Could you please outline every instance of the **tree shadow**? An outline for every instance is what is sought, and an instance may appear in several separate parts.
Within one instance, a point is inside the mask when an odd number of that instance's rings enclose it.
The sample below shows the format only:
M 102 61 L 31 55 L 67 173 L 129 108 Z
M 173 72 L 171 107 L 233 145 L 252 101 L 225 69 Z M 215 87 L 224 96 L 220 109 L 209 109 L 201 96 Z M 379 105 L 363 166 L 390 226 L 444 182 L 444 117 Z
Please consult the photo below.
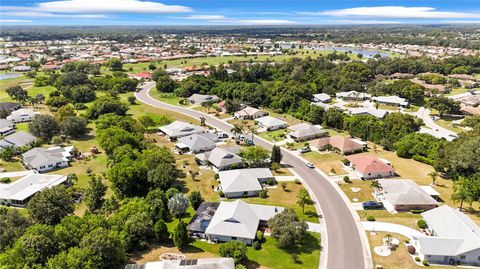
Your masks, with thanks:
M 300 241 L 301 242 L 298 246 L 291 248 L 286 249 L 284 250 L 290 254 L 298 254 L 296 255 L 305 254 L 310 254 L 315 251 L 318 250 L 322 251 L 321 250 L 320 240 L 316 237 L 311 234 L 313 233 L 306 233 Z
M 317 213 L 317 212 L 310 210 L 309 210 L 305 212 L 305 215 L 309 216 L 307 217 L 318 218 L 319 216 Z

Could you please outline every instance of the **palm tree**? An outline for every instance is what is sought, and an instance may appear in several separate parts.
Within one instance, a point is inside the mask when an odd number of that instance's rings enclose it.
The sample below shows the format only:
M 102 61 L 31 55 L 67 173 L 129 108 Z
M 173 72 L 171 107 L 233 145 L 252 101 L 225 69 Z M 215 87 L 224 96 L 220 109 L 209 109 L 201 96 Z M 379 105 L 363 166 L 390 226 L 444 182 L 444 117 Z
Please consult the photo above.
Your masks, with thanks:
M 235 137 L 238 138 L 238 136 L 242 134 L 243 132 L 243 131 L 242 127 L 238 125 L 234 125 L 234 127 L 230 130 Z
M 312 199 L 310 197 L 309 193 L 304 189 L 302 189 L 299 193 L 297 197 L 298 198 L 297 203 L 299 205 L 302 207 L 302 213 L 305 213 L 304 209 L 305 205 L 308 205 L 313 203 Z
M 378 180 L 373 180 L 372 182 L 371 180 L 370 187 L 371 187 L 375 189 L 381 189 L 382 187 L 380 183 L 379 184 Z
M 455 202 L 460 202 L 459 210 L 463 210 L 463 201 L 472 202 L 473 200 L 474 195 L 472 195 L 472 190 L 474 190 L 476 186 L 470 186 L 473 185 L 469 183 L 473 183 L 475 184 L 477 183 L 472 180 L 467 178 L 459 178 L 458 180 L 454 182 L 453 189 L 454 190 L 451 196 L 451 200 Z
M 436 171 L 432 171 L 427 175 L 431 177 L 432 181 L 432 185 L 435 185 L 436 180 L 439 175 L 440 174 Z
M 200 117 L 201 124 L 200 122 L 201 126 L 205 126 L 206 118 L 204 117 Z
M 249 126 L 249 131 L 251 134 L 251 142 L 253 143 L 255 133 L 256 134 L 257 134 L 257 130 L 255 126 L 251 126 L 250 128 Z

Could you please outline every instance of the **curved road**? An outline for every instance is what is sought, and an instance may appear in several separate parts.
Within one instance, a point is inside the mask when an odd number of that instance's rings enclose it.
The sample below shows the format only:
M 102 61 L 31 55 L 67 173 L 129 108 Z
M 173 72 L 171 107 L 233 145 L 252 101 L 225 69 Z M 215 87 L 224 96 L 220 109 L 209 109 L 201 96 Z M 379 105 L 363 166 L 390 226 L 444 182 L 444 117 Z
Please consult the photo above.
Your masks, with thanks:
M 368 246 L 363 246 L 360 233 L 365 233 L 362 229 L 358 229 L 357 223 L 353 217 L 352 213 L 342 197 L 331 183 L 325 178 L 313 169 L 308 168 L 303 160 L 282 148 L 283 161 L 292 166 L 294 170 L 304 181 L 310 191 L 314 196 L 314 200 L 318 201 L 328 233 L 326 245 L 327 259 L 326 269 L 366 269 L 371 266 L 369 262 L 370 257 L 365 257 Z M 230 134 L 231 125 L 219 119 L 201 112 L 178 106 L 170 105 L 157 100 L 151 97 L 148 92 L 156 85 L 153 82 L 148 84 L 140 91 L 135 93 L 136 98 L 145 104 L 180 113 L 196 118 L 205 117 L 207 124 L 225 132 Z M 256 144 L 270 150 L 273 145 L 262 139 L 257 139 Z

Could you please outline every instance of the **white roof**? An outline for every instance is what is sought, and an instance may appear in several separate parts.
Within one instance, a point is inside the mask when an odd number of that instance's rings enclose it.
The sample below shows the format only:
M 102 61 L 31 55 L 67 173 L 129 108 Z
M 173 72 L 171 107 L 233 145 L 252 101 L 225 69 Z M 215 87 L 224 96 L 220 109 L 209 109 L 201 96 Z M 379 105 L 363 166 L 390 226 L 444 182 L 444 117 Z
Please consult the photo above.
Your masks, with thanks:
M 392 103 L 402 105 L 408 105 L 408 100 L 407 102 L 405 98 L 403 98 L 396 96 L 380 96 L 376 97 L 373 97 L 372 100 L 377 101 L 383 103 Z
M 371 95 L 366 93 L 354 91 L 349 91 L 347 92 L 342 92 L 336 93 L 336 96 L 340 98 L 363 98 L 367 99 L 371 97 Z
M 326 133 L 321 126 L 317 125 L 313 125 L 306 123 L 301 123 L 287 128 L 294 131 L 289 135 L 299 138 L 305 137 L 313 135 L 323 134 Z
M 188 260 L 168 260 L 152 262 L 146 262 L 144 269 L 179 269 L 183 268 L 188 269 L 234 269 L 235 267 L 234 260 L 231 258 L 200 258 L 202 259 Z
M 36 113 L 33 110 L 24 108 L 22 108 L 11 112 L 11 116 L 30 115 L 34 115 Z
M 235 114 L 242 116 L 252 116 L 256 114 L 257 113 L 264 113 L 264 112 L 256 108 L 255 108 L 248 106 L 243 109 L 239 111 L 235 112 Z
M 221 202 L 209 224 L 206 230 L 206 234 L 218 235 L 254 239 L 257 231 L 260 220 L 268 220 L 276 214 L 281 212 L 284 208 L 272 206 L 256 205 L 249 204 L 241 200 L 237 200 L 233 202 Z
M 206 131 L 202 128 L 198 126 L 188 123 L 180 121 L 175 121 L 167 125 L 160 127 L 160 130 L 170 137 L 185 136 L 192 134 L 201 133 L 205 132 Z
M 273 178 L 273 176 L 270 170 L 266 168 L 252 168 L 248 169 L 239 169 L 224 171 L 219 171 L 219 178 L 223 193 L 253 191 L 258 191 L 262 189 L 258 179 Z
M 260 123 L 262 126 L 267 127 L 271 127 L 284 125 L 288 125 L 288 123 L 284 121 L 271 116 L 266 116 L 259 118 L 255 119 L 255 121 Z
M 11 183 L 7 184 L 0 184 L 0 199 L 11 200 L 17 200 L 22 201 L 33 195 L 38 192 L 46 188 L 50 188 L 60 184 L 66 181 L 67 177 L 63 175 L 39 174 L 29 174 Z
M 423 189 L 422 190 L 426 192 L 428 195 L 433 196 L 438 196 L 441 194 L 435 190 L 435 189 L 430 186 L 421 186 L 419 187 Z
M 178 139 L 180 143 L 181 144 L 186 145 L 190 150 L 194 151 L 199 150 L 205 148 L 214 148 L 217 144 L 202 134 L 194 134 L 192 135 L 186 136 Z
M 313 96 L 315 100 L 322 102 L 328 101 L 332 99 L 331 96 L 325 93 L 320 93 L 318 94 L 314 94 Z
M 434 199 L 412 180 L 406 180 L 380 179 L 379 182 L 382 187 L 385 198 L 393 205 L 438 205 L 438 202 Z
M 239 156 L 223 148 L 217 147 L 210 152 L 208 159 L 208 161 L 216 167 L 226 166 L 227 165 L 238 164 L 242 163 L 242 158 Z
M 388 113 L 388 111 L 383 109 L 364 108 L 348 108 L 348 112 L 349 111 L 351 115 L 366 115 L 366 114 L 374 116 L 378 118 L 382 118 L 386 116 Z
M 480 249 L 480 228 L 467 216 L 458 210 L 445 205 L 428 211 L 421 214 L 427 223 L 429 228 L 436 236 L 432 237 L 420 238 L 419 241 L 422 251 L 427 255 L 433 255 L 437 254 L 442 255 L 459 255 L 476 249 Z

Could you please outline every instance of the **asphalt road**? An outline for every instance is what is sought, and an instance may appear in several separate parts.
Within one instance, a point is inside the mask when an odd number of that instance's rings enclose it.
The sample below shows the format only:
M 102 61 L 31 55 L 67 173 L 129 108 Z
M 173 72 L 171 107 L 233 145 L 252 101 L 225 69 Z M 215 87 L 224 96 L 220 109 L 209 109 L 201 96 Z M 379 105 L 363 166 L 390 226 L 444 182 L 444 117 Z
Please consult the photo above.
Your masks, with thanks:
M 296 173 L 301 176 L 305 183 L 320 205 L 327 230 L 328 235 L 327 244 L 328 248 L 327 269 L 361 269 L 365 268 L 365 261 L 370 257 L 365 257 L 359 232 L 364 232 L 358 230 L 356 223 L 347 205 L 335 188 L 323 177 L 313 169 L 308 168 L 302 160 L 286 150 L 282 149 L 283 161 L 287 164 L 292 166 Z M 164 103 L 152 98 L 148 93 L 149 88 L 154 87 L 155 83 L 149 83 L 140 91 L 134 94 L 138 100 L 146 104 L 157 107 L 180 113 L 196 118 L 205 117 L 207 124 L 227 133 L 230 133 L 232 126 L 225 122 L 212 116 L 208 116 L 201 112 L 185 108 Z M 273 145 L 266 141 L 255 138 L 254 143 L 270 150 Z

